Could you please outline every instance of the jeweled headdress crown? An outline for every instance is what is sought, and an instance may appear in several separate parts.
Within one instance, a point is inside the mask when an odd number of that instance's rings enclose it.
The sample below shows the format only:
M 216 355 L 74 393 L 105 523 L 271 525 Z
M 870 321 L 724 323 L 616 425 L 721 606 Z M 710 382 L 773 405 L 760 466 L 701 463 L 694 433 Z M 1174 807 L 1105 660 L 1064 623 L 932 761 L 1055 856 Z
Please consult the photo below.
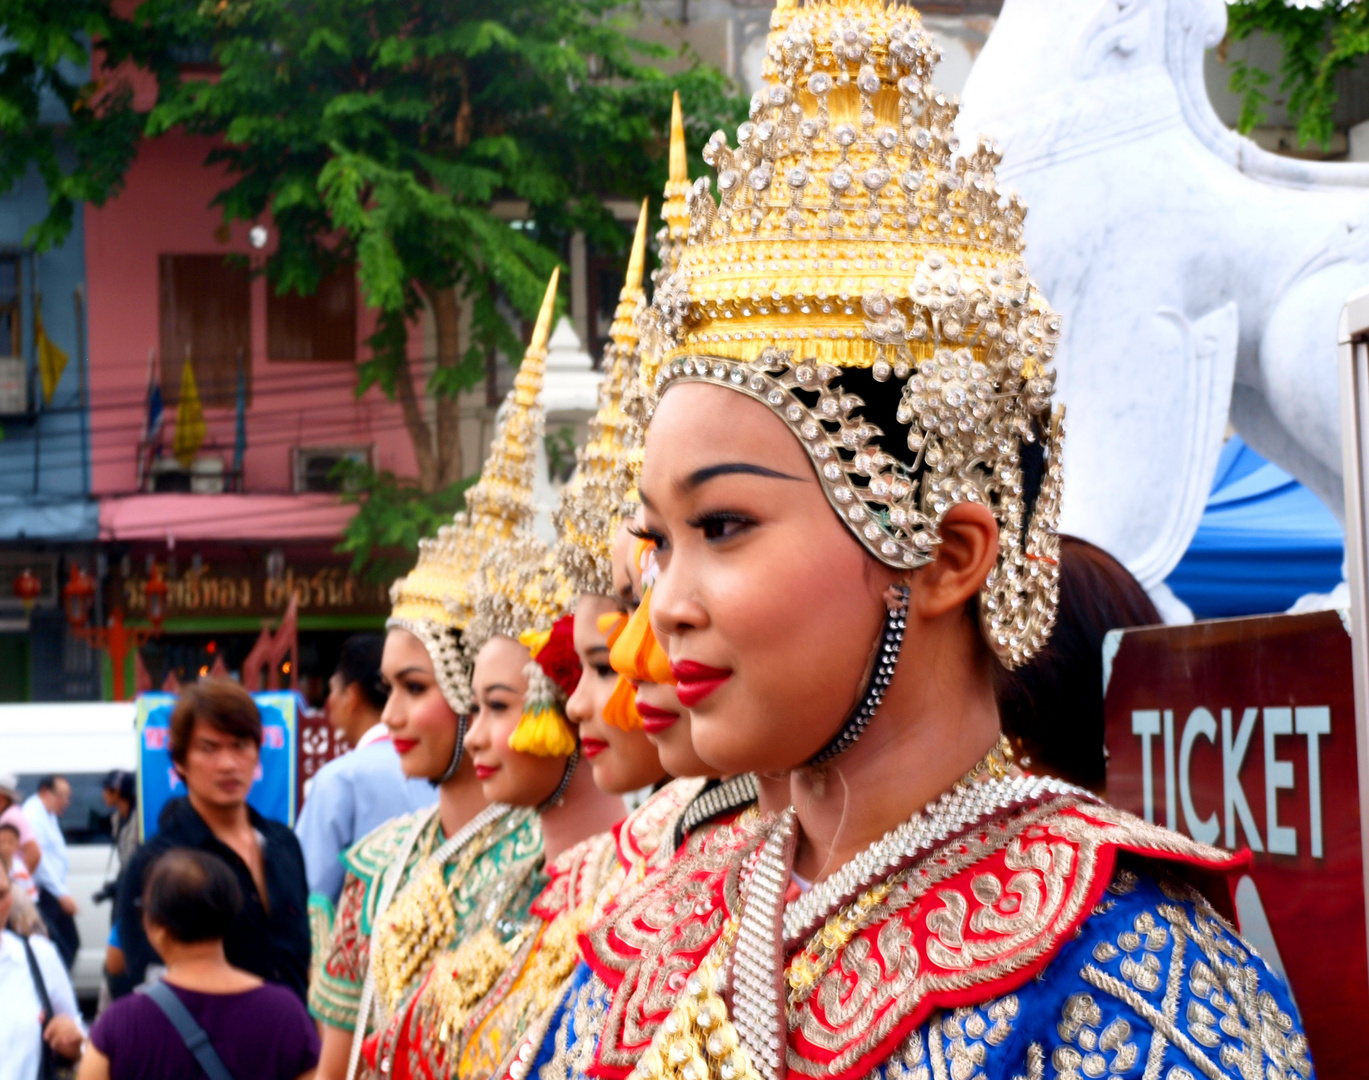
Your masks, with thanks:
M 643 373 L 657 394 L 677 380 L 704 381 L 731 387 L 769 405 L 807 448 L 833 508 L 874 556 L 894 567 L 917 567 L 932 560 L 941 516 L 954 502 L 977 501 L 991 507 L 1000 525 L 1000 558 L 980 597 L 985 638 L 1005 664 L 1019 664 L 1043 644 L 1053 621 L 1058 592 L 1057 541 L 1061 415 L 1050 410 L 1054 376 L 1048 368 L 1061 327 L 1021 261 L 1024 206 L 995 185 L 996 148 L 987 140 L 962 157 L 952 128 L 958 107 L 928 81 L 939 56 L 913 7 L 876 0 L 780 0 L 772 16 L 763 73 L 768 85 L 755 96 L 732 149 L 721 131 L 710 139 L 703 156 L 717 171 L 718 203 L 702 178 L 691 189 L 689 234 L 676 271 L 661 281 L 652 305 L 661 330 L 672 342 L 657 372 L 644 356 Z
M 557 537 L 556 558 L 576 592 L 607 596 L 613 596 L 612 548 L 615 534 L 630 502 L 635 499 L 640 466 L 643 433 L 640 421 L 624 412 L 624 398 L 639 385 L 638 324 L 646 305 L 643 283 L 647 234 L 647 203 L 643 202 L 626 275 L 611 330 L 604 363 L 607 372 L 600 384 L 597 412 L 590 422 L 587 441 L 577 452 L 577 469 L 563 491 L 556 515 Z
M 542 433 L 540 394 L 545 367 L 545 355 L 560 270 L 554 271 L 525 357 L 506 401 L 479 480 L 467 493 L 466 508 L 433 537 L 420 540 L 418 560 L 413 570 L 391 586 L 392 613 L 387 625 L 404 627 L 421 640 L 431 655 L 442 694 L 457 713 L 463 715 L 471 710 L 469 673 L 459 638 L 472 616 L 470 592 L 483 554 L 497 540 L 510 538 L 517 529 L 529 526 L 535 513 L 532 497 L 536 444 Z

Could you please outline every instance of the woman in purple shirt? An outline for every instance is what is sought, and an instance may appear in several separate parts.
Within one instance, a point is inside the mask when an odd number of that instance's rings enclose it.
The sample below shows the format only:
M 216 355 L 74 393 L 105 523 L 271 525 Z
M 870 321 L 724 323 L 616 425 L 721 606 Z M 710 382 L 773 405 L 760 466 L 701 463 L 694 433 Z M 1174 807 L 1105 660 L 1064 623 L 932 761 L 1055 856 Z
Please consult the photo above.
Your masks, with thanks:
M 162 980 L 205 1034 L 228 1074 L 238 1080 L 307 1080 L 313 1076 L 320 1046 L 315 1027 L 295 993 L 227 964 L 222 938 L 242 905 L 241 891 L 230 869 L 216 856 L 188 849 L 173 849 L 159 858 L 149 873 L 143 895 L 143 919 L 149 940 L 167 967 Z M 90 1032 L 91 1047 L 82 1059 L 78 1080 L 173 1080 L 205 1074 L 162 1006 L 150 994 L 136 993 L 113 1002 Z

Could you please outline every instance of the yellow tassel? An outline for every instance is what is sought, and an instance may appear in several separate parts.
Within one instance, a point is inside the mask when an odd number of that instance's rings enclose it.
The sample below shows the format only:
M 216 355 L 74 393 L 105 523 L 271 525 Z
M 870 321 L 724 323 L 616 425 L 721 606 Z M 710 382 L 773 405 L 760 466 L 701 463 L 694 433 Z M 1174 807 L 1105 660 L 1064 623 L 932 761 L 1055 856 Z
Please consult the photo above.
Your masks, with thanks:
M 531 657 L 535 660 L 550 639 L 553 630 L 549 628 L 544 631 L 529 630 L 519 634 L 518 641 L 529 650 Z
M 606 723 L 621 730 L 627 731 L 640 730 L 643 726 L 642 718 L 635 705 L 635 689 L 631 683 L 620 674 L 614 688 L 604 708 L 603 717 Z
M 515 751 L 542 757 L 567 757 L 576 749 L 575 737 L 561 712 L 554 706 L 547 703 L 535 703 L 527 709 L 509 740 L 509 748 Z

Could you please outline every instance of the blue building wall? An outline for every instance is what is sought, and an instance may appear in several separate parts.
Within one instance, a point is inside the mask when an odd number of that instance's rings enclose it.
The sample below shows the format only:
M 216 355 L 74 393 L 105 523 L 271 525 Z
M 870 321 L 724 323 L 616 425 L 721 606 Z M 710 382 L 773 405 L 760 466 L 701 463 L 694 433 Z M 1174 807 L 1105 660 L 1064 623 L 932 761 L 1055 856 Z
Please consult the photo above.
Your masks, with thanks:
M 33 540 L 65 541 L 94 540 L 97 534 L 97 507 L 89 497 L 89 409 L 82 409 L 81 390 L 85 352 L 84 329 L 84 240 L 81 209 L 76 212 L 74 228 L 61 246 L 38 254 L 24 242 L 27 231 L 47 214 L 46 188 L 36 172 L 31 172 L 10 192 L 0 196 L 0 253 L 20 256 L 21 350 L 29 371 L 31 406 L 38 411 L 29 417 L 0 419 L 0 541 Z M 47 335 L 70 359 L 50 403 L 42 400 L 35 336 L 35 306 L 40 300 Z M 78 296 L 82 331 L 78 341 Z

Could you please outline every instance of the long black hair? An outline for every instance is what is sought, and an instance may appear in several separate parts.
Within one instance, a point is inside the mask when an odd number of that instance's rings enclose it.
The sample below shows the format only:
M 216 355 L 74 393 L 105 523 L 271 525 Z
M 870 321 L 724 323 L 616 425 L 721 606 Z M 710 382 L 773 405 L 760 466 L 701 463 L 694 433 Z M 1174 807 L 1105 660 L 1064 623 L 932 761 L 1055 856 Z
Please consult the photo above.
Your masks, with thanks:
M 1056 624 L 1044 649 L 1027 664 L 1013 671 L 999 670 L 995 688 L 1004 732 L 1015 742 L 1030 771 L 1049 774 L 1100 792 L 1106 781 L 1104 726 L 1102 644 L 1108 630 L 1162 623 L 1162 618 L 1140 583 L 1110 553 L 1082 539 L 1061 535 L 1060 600 Z

